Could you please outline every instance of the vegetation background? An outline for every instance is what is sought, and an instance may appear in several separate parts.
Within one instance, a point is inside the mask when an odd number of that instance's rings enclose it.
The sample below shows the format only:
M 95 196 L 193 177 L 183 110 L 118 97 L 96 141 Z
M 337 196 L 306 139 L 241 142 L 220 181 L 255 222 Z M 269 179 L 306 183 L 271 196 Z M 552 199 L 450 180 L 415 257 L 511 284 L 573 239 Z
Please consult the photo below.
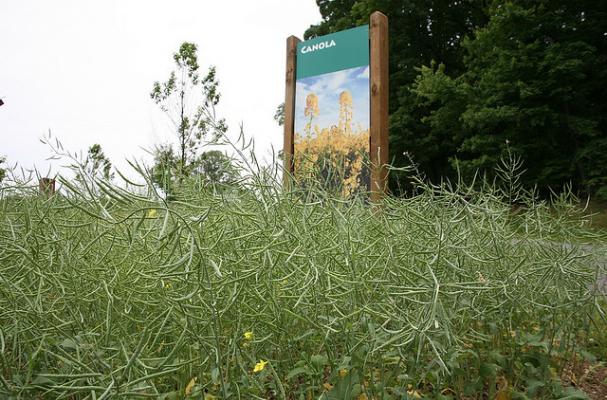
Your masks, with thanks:
M 75 183 L 61 178 L 62 191 L 53 196 L 40 195 L 36 186 L 12 180 L 12 174 L 0 191 L 0 397 L 11 399 L 50 398 L 89 399 L 319 399 L 388 400 L 417 399 L 604 399 L 607 380 L 605 297 L 607 282 L 605 235 L 587 229 L 588 220 L 569 192 L 553 198 L 551 205 L 521 186 L 518 159 L 509 157 L 495 170 L 499 180 L 473 185 L 458 183 L 435 186 L 416 180 L 416 194 L 407 198 L 387 197 L 373 208 L 361 197 L 347 201 L 315 187 L 285 191 L 276 173 L 262 168 L 239 169 L 239 184 L 187 177 L 174 181 L 170 197 L 160 191 L 149 170 L 133 164 L 146 183 L 138 186 L 114 185 L 99 168 Z M 76 171 L 93 171 L 88 158 Z M 525 206 L 513 213 L 512 200 Z
M 390 25 L 390 150 L 394 165 L 408 164 L 410 156 L 429 180 L 436 182 L 462 174 L 469 177 L 480 169 L 491 175 L 491 168 L 508 146 L 525 160 L 527 171 L 523 179 L 526 185 L 536 185 L 544 195 L 551 189 L 559 190 L 564 184 L 571 183 L 575 191 L 607 199 L 607 69 L 607 2 L 590 0 L 573 1 L 562 0 L 316 0 L 324 21 L 307 29 L 305 37 L 309 38 L 367 23 L 370 13 L 377 10 L 388 16 Z M 392 189 L 397 193 L 408 190 L 404 174 L 392 174 Z

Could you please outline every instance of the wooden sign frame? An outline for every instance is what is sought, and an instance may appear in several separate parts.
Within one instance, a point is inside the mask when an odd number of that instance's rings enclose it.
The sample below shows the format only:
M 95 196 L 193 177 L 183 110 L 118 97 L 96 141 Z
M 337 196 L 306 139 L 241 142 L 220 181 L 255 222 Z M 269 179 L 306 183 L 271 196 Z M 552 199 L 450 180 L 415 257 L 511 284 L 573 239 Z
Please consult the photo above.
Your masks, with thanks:
M 369 52 L 370 134 L 369 151 L 371 166 L 371 201 L 379 201 L 387 191 L 388 135 L 388 92 L 389 88 L 388 51 L 388 19 L 382 12 L 375 12 L 370 16 L 369 31 Z M 283 182 L 285 189 L 290 187 L 294 173 L 294 151 L 296 86 L 297 46 L 301 40 L 294 36 L 287 37 L 286 50 L 285 103 L 283 162 Z

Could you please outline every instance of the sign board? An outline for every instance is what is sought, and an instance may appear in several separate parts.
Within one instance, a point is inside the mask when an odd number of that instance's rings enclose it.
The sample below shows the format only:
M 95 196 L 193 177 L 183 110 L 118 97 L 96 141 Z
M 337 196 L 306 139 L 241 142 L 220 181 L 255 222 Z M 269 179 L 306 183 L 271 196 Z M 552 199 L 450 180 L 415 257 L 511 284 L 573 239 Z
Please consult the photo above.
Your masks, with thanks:
M 297 80 L 313 76 L 326 74 L 348 69 L 360 67 L 368 67 L 369 63 L 369 29 L 368 24 L 360 27 L 350 29 L 327 35 L 308 40 L 297 44 L 297 68 L 296 70 Z
M 320 183 L 330 190 L 347 197 L 362 193 L 384 191 L 385 179 L 381 166 L 387 162 L 387 19 L 382 13 L 373 13 L 370 25 L 361 26 L 304 41 L 291 37 L 287 40 L 287 92 L 285 104 L 285 168 L 286 182 L 294 177 L 296 184 L 305 186 L 309 183 Z M 385 42 L 385 46 L 372 45 Z M 373 81 L 375 72 L 375 90 Z

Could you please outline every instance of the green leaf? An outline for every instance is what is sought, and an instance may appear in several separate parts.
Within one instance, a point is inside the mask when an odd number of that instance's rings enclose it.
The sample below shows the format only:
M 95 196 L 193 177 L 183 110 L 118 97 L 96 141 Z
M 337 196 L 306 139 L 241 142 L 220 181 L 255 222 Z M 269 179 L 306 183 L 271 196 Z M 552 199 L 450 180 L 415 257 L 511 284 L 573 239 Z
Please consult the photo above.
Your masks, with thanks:
M 496 372 L 499 367 L 495 364 L 491 363 L 482 363 L 480 366 L 480 376 L 484 378 L 489 378 L 489 377 L 493 378 L 496 376 Z
M 512 394 L 512 400 L 529 400 L 531 399 L 524 394 L 524 393 L 517 391 L 513 391 Z
M 32 382 L 33 385 L 40 385 L 40 386 L 56 384 L 58 382 L 56 382 L 52 380 L 47 377 L 43 376 L 36 376 Z
M 309 368 L 305 367 L 297 367 L 299 368 L 295 368 L 288 373 L 286 379 L 287 377 L 287 380 L 291 379 L 296 376 L 303 374 L 308 375 L 310 375 L 310 371 Z
M 540 389 L 546 386 L 544 382 L 536 380 L 530 380 L 527 385 L 527 395 L 531 397 L 534 397 Z
M 211 370 L 211 378 L 214 384 L 219 384 L 219 369 L 216 367 Z
M 180 398 L 181 392 L 180 390 L 176 391 L 173 391 L 161 394 L 160 393 L 159 399 L 164 400 L 176 400 Z
M 560 398 L 559 400 L 587 400 L 589 399 L 587 395 L 583 392 L 575 388 L 571 387 L 567 387 L 564 392 L 565 396 Z
M 584 360 L 588 361 L 592 363 L 596 362 L 597 359 L 595 355 L 585 350 L 581 350 L 580 353 L 584 359 Z
M 489 354 L 491 360 L 494 360 L 496 364 L 497 364 L 501 367 L 505 366 L 506 364 L 507 359 L 503 355 L 496 351 L 491 351 Z
M 67 338 L 63 340 L 59 345 L 64 348 L 67 349 L 75 350 L 78 349 L 78 344 L 73 340 L 69 338 Z
M 328 358 L 324 355 L 312 355 L 310 359 L 312 365 L 317 369 L 327 364 L 328 360 Z

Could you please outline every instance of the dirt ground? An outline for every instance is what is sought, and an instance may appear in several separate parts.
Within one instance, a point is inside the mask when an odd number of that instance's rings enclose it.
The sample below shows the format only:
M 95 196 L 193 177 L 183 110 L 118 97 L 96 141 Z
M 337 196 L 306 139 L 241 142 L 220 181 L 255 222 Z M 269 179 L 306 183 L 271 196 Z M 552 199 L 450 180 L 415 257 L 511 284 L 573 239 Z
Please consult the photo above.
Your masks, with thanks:
M 586 361 L 573 366 L 568 366 L 563 372 L 562 378 L 563 382 L 579 389 L 586 393 L 591 400 L 607 400 L 607 365 L 603 362 L 592 364 Z

